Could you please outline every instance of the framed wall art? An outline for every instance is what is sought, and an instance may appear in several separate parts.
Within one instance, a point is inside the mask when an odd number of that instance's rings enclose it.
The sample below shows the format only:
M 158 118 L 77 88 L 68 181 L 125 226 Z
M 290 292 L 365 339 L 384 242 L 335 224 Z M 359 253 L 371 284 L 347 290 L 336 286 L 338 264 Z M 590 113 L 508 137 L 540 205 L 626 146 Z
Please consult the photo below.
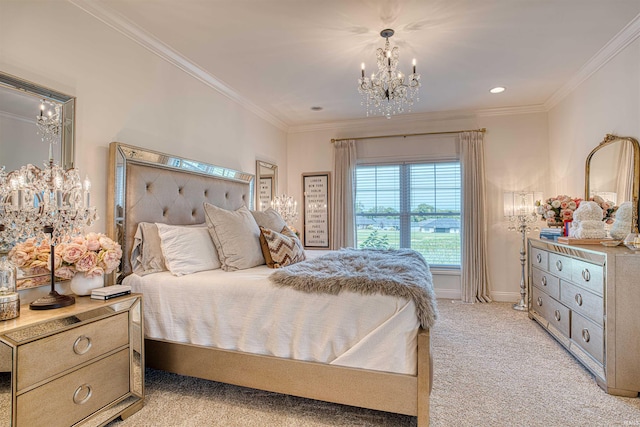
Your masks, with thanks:
M 303 244 L 305 248 L 312 249 L 330 249 L 330 172 L 319 172 L 317 173 L 306 173 L 302 174 L 303 184 Z

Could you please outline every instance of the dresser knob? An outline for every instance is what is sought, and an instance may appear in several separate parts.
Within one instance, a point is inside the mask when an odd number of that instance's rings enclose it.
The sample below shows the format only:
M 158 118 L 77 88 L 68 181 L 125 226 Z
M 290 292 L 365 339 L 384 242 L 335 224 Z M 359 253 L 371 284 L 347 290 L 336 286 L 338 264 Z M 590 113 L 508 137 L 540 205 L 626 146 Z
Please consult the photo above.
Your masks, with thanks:
M 559 311 L 560 310 L 555 310 L 555 314 L 554 314 L 556 321 L 560 321 L 561 319 L 561 315 Z
M 541 282 L 543 286 L 547 286 L 547 281 L 546 276 L 543 276 L 541 280 Z
M 581 294 L 580 295 L 579 293 L 575 295 L 575 300 L 578 306 L 582 306 L 583 300 Z
M 541 254 L 538 253 L 536 256 L 536 259 L 539 264 L 542 262 L 542 258 Z
M 582 329 L 582 336 L 583 340 L 587 343 L 590 341 L 590 336 L 589 331 L 585 328 L 586 329 Z
M 557 260 L 556 263 L 556 267 L 558 271 L 562 271 L 563 265 L 562 266 L 562 262 L 561 260 Z
M 587 282 L 590 281 L 590 273 L 588 269 L 586 267 L 582 272 L 582 276 L 583 280 Z
M 73 345 L 73 351 L 78 355 L 82 355 L 88 352 L 92 346 L 92 342 L 90 338 L 84 335 L 80 335 L 75 341 Z M 84 345 L 80 345 L 84 342 L 87 343 Z
M 89 400 L 92 395 L 92 390 L 91 386 L 87 384 L 83 384 L 76 389 L 73 395 L 73 403 L 80 405 L 85 403 Z M 85 390 L 83 395 L 82 396 L 83 390 Z
M 538 296 L 537 301 L 538 306 L 542 306 L 543 305 L 543 301 L 541 297 L 539 297 Z

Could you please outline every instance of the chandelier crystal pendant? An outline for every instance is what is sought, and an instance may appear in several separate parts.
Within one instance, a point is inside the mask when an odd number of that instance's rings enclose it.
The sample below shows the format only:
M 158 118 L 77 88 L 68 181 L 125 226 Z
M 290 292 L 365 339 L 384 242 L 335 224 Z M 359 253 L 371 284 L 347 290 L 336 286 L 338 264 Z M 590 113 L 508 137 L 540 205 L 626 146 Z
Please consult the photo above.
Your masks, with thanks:
M 365 64 L 362 63 L 361 77 L 358 81 L 358 90 L 363 97 L 362 105 L 366 105 L 367 116 L 384 115 L 389 119 L 393 115 L 403 113 L 406 109 L 410 111 L 413 104 L 418 101 L 418 92 L 420 85 L 420 75 L 416 73 L 416 63 L 414 58 L 412 72 L 408 76 L 397 70 L 399 55 L 398 46 L 391 48 L 389 38 L 395 34 L 393 29 L 385 29 L 379 34 L 386 39 L 384 48 L 378 48 L 376 52 L 378 71 L 369 77 L 365 77 Z
M 43 142 L 50 144 L 55 144 L 60 141 L 61 131 L 61 104 L 56 102 L 52 102 L 42 98 L 40 108 L 40 114 L 36 118 L 37 132 L 41 137 Z

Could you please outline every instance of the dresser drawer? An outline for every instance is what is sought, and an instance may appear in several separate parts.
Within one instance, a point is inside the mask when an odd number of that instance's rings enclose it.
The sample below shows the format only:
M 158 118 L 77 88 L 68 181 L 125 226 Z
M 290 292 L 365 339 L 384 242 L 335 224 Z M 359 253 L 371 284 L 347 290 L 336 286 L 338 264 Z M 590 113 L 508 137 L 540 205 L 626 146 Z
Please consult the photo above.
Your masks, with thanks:
M 578 260 L 573 260 L 572 267 L 572 272 L 571 281 L 585 288 L 590 290 L 599 295 L 603 296 L 603 268 L 602 266 Z
M 547 272 L 534 267 L 532 270 L 532 284 L 542 290 L 546 293 L 554 298 L 558 299 L 560 298 L 559 283 L 559 278 L 556 277 Z
M 532 247 L 530 255 L 531 265 L 539 268 L 543 270 L 548 270 L 548 252 L 534 247 Z
M 561 295 L 560 300 L 571 309 L 592 320 L 598 324 L 603 326 L 603 312 L 604 308 L 603 303 L 603 298 L 599 296 L 587 291 L 580 287 L 568 282 L 561 281 Z
M 17 381 L 17 387 L 18 391 L 35 384 L 54 375 L 120 347 L 128 344 L 128 313 L 125 312 L 29 343 L 18 348 L 17 363 L 18 370 Z
M 549 268 L 549 272 L 561 278 L 571 279 L 572 259 L 568 257 L 554 253 L 550 253 L 548 256 Z
M 550 296 L 534 287 L 532 290 L 532 295 L 533 299 L 532 304 L 532 308 L 536 311 L 549 322 L 549 325 L 554 327 L 567 337 L 570 337 L 570 310 L 559 302 L 550 297 Z
M 578 345 L 597 360 L 599 363 L 603 364 L 604 345 L 603 334 L 603 329 L 586 318 L 574 312 L 572 313 L 571 328 L 571 339 Z
M 112 355 L 32 390 L 17 397 L 17 427 L 24 427 L 45 425 L 49 427 L 60 426 L 70 426 L 117 399 L 129 393 L 129 352 L 128 348 Z

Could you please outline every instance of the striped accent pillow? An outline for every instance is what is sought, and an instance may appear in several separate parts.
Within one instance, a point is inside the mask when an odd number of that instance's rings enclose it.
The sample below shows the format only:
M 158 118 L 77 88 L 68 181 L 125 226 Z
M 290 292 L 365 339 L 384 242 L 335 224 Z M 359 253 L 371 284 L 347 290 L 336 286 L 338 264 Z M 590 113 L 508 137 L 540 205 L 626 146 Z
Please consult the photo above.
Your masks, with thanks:
M 286 226 L 279 232 L 262 227 L 259 228 L 261 232 L 260 237 L 261 248 L 267 264 L 271 268 L 279 268 L 302 261 L 306 259 L 302 243 L 293 231 Z

